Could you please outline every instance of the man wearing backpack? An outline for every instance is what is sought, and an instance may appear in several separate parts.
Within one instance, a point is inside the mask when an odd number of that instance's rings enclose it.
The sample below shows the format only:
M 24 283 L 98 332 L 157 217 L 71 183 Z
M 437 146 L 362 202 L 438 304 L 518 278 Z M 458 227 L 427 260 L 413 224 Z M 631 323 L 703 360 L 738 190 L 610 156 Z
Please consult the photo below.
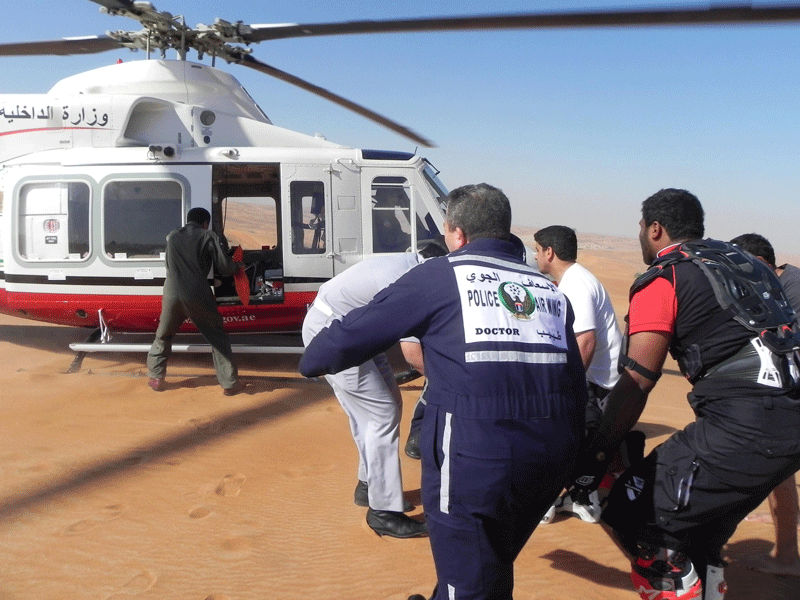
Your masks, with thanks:
M 596 434 L 578 461 L 574 486 L 585 489 L 595 488 L 608 460 L 643 412 L 648 395 L 658 381 L 668 350 L 693 386 L 688 398 L 697 418 L 625 472 L 611 490 L 602 518 L 631 557 L 633 585 L 644 599 L 721 600 L 726 589 L 721 550 L 745 516 L 763 502 L 774 487 L 800 468 L 800 402 L 798 398 L 796 351 L 798 340 L 788 303 L 778 281 L 765 264 L 730 244 L 703 239 L 703 209 L 696 197 L 685 190 L 665 188 L 643 202 L 640 232 L 643 260 L 652 267 L 634 283 L 631 292 L 627 331 L 620 356 L 621 377 L 608 397 L 608 406 Z

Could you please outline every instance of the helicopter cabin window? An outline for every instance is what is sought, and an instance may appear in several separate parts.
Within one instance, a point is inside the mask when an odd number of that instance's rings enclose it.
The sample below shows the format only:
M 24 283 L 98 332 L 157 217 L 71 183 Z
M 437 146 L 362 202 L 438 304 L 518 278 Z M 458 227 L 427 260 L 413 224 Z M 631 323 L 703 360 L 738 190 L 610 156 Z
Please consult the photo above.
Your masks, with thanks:
M 325 207 L 324 184 L 318 181 L 293 181 L 290 185 L 290 200 L 292 239 L 292 250 L 294 254 L 320 254 L 325 252 L 326 243 L 325 236 Z
M 260 248 L 264 250 L 275 250 L 279 248 L 278 211 L 277 203 L 273 197 L 225 197 L 223 212 L 224 234 L 227 244 L 231 248 L 240 246 L 244 249 Z
M 163 259 L 166 249 L 166 235 L 183 224 L 183 188 L 178 182 L 167 180 L 129 180 L 109 183 L 105 186 L 103 196 L 103 217 L 104 249 L 107 256 L 115 260 L 134 259 Z
M 407 178 L 395 176 L 378 176 L 373 179 L 372 186 L 372 227 L 373 253 L 403 252 L 411 246 L 411 230 L 409 188 Z
M 85 182 L 48 182 L 24 184 L 20 189 L 19 202 L 19 254 L 22 259 L 32 261 L 79 261 L 87 258 L 90 251 L 89 216 L 90 188 Z

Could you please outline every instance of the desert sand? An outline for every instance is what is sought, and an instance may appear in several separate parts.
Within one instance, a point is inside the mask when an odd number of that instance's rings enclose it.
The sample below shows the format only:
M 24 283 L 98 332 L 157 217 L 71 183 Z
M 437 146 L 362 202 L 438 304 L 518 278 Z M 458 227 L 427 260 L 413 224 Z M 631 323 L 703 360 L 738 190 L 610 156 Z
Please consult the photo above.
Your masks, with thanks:
M 67 373 L 74 356 L 68 344 L 84 340 L 89 332 L 0 316 L 0 423 L 0 600 L 266 600 L 405 600 L 412 593 L 430 594 L 436 578 L 427 539 L 400 540 L 378 537 L 364 524 L 365 509 L 353 505 L 352 494 L 356 481 L 356 454 L 345 416 L 327 384 L 298 376 L 296 355 L 237 356 L 246 391 L 232 398 L 221 395 L 208 355 L 175 355 L 170 362 L 167 391 L 156 393 L 147 388 L 143 354 L 87 354 L 78 372 Z M 516 563 L 516 599 L 530 600 L 581 599 L 610 600 L 639 598 L 630 585 L 628 563 L 599 526 L 564 517 L 537 529 Z M 740 526 L 726 548 L 729 600 L 771 600 L 800 598 L 800 580 L 763 574 L 744 568 L 748 556 L 767 554 L 772 546 L 773 532 L 766 503 Z M 609 290 L 620 319 L 627 310 L 627 287 L 643 268 L 635 240 L 581 237 L 580 261 L 596 273 Z M 690 387 L 670 362 L 638 426 L 647 434 L 648 450 L 693 418 L 684 396 Z M 401 456 L 407 498 L 419 505 L 420 462 Z M 405 410 L 401 432 L 403 443 L 422 379 L 402 385 Z

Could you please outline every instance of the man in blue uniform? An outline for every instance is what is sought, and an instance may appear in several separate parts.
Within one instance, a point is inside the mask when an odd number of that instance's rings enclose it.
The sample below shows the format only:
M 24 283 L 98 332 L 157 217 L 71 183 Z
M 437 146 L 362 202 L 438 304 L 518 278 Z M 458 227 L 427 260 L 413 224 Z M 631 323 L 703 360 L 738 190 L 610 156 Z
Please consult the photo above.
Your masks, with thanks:
M 508 599 L 513 593 L 513 562 L 570 475 L 583 431 L 586 402 L 585 376 L 572 327 L 573 315 L 569 303 L 557 287 L 523 261 L 516 246 L 509 242 L 511 218 L 509 201 L 499 189 L 483 184 L 461 187 L 448 194 L 445 240 L 452 253 L 417 266 L 377 295 L 368 306 L 353 311 L 318 334 L 308 346 L 299 366 L 304 376 L 334 373 L 374 357 L 405 336 L 420 338 L 428 384 L 420 445 L 422 460 L 422 494 L 438 581 L 432 597 L 436 600 Z

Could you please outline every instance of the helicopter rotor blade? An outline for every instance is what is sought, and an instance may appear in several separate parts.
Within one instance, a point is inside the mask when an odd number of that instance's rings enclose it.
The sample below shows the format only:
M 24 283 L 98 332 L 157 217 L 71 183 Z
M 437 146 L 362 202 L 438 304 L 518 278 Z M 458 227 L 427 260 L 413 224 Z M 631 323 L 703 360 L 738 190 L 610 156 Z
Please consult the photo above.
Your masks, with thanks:
M 251 25 L 251 32 L 243 36 L 247 43 L 253 43 L 278 39 L 334 35 L 409 32 L 508 29 L 626 27 L 680 25 L 708 25 L 738 23 L 745 24 L 774 23 L 800 21 L 800 5 L 749 6 L 737 4 L 733 5 L 715 5 L 705 8 L 681 8 L 673 7 L 608 11 L 544 12 L 453 17 L 441 17 L 377 21 L 373 20 L 315 24 L 295 24 Z
M 119 48 L 142 49 L 179 49 L 184 58 L 187 47 L 195 49 L 199 55 L 211 54 L 230 62 L 235 62 L 282 80 L 335 103 L 386 127 L 424 146 L 431 147 L 432 143 L 409 129 L 383 116 L 320 87 L 252 58 L 251 50 L 229 44 L 250 44 L 272 40 L 320 36 L 357 34 L 478 30 L 629 27 L 686 25 L 763 24 L 800 21 L 800 4 L 758 6 L 734 4 L 694 8 L 690 7 L 670 7 L 560 12 L 548 12 L 358 21 L 312 24 L 275 24 L 249 25 L 241 22 L 231 23 L 218 19 L 213 27 L 199 25 L 193 30 L 167 12 L 157 12 L 150 2 L 135 2 L 131 0 L 91 0 L 110 15 L 128 16 L 139 21 L 145 28 L 139 32 L 110 31 L 109 35 L 25 43 L 0 44 L 0 56 L 90 54 Z
M 243 55 L 238 63 L 242 65 L 271 76 L 293 85 L 333 102 L 338 105 L 348 109 L 401 135 L 412 140 L 425 147 L 435 147 L 435 144 L 406 127 L 387 118 L 369 109 L 344 98 L 325 89 L 260 61 L 249 55 Z
M 0 44 L 0 56 L 50 55 L 67 55 L 99 53 L 124 47 L 116 40 L 107 36 L 88 36 L 77 38 L 66 38 L 59 40 L 32 42 Z
M 134 4 L 133 0 L 90 0 L 93 2 L 100 5 L 105 8 L 109 10 L 129 10 L 133 8 Z

